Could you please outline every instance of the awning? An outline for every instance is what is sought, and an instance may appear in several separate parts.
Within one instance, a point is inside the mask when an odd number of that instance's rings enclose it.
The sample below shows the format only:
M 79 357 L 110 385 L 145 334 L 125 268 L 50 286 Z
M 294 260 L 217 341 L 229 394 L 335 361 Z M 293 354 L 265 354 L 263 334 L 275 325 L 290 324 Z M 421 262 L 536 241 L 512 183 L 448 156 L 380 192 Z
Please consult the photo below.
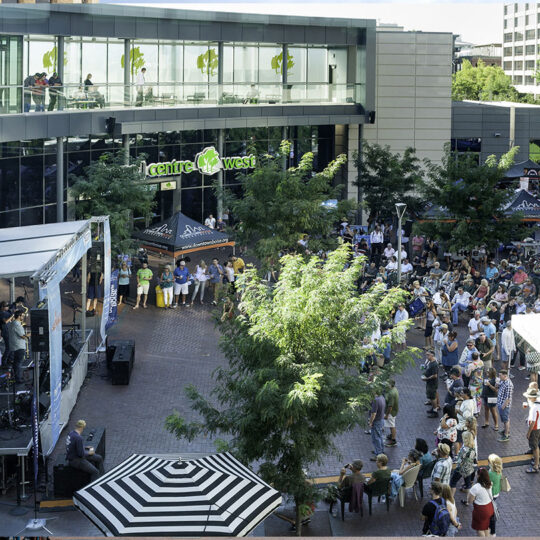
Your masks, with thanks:
M 522 214 L 524 221 L 540 221 L 540 201 L 533 195 L 525 189 L 517 191 L 512 201 L 508 205 L 505 210 L 506 215 L 510 216 L 518 212 Z
M 527 176 L 525 173 L 525 169 L 529 170 L 528 171 L 528 175 L 532 178 L 538 178 L 540 170 L 540 165 L 532 160 L 528 159 L 528 160 L 515 164 L 507 170 L 504 176 L 505 178 L 510 179 L 514 178 L 515 179 Z
M 540 314 L 533 313 L 527 314 L 513 315 L 511 319 L 512 329 L 533 347 L 536 351 L 540 352 Z

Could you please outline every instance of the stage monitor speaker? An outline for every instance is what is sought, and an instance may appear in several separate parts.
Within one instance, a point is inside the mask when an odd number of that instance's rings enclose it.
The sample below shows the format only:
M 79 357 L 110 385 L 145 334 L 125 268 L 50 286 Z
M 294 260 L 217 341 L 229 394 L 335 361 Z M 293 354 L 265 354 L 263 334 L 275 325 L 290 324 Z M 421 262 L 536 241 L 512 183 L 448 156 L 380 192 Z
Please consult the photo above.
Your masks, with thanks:
M 64 369 L 68 369 L 71 367 L 72 359 L 72 358 L 68 353 L 64 352 L 62 354 L 62 368 Z
M 90 473 L 72 467 L 64 462 L 64 455 L 59 460 L 60 462 L 53 467 L 53 472 L 54 494 L 55 498 L 60 499 L 72 498 L 74 492 L 80 490 L 91 482 L 91 477 Z
M 116 122 L 116 118 L 114 117 L 107 117 L 105 120 L 105 124 L 106 132 L 111 135 L 115 135 Z
M 48 308 L 47 301 L 45 300 L 38 303 L 38 305 L 30 310 L 31 344 L 32 352 L 49 352 L 49 327 Z
M 133 344 L 124 342 L 116 345 L 114 355 L 111 362 L 112 380 L 112 385 L 128 385 L 130 380 L 130 375 L 133 367 L 134 359 L 134 353 L 135 349 Z
M 72 339 L 66 343 L 64 347 L 64 351 L 74 360 L 78 355 L 80 351 L 80 347 L 81 348 L 77 339 Z
M 39 400 L 39 404 L 40 414 L 45 414 L 48 410 L 50 407 L 50 397 L 48 394 L 44 393 L 40 393 Z
M 106 348 L 106 361 L 107 369 L 112 370 L 112 362 L 116 349 L 116 347 L 121 346 L 126 346 L 131 347 L 133 351 L 133 356 L 135 353 L 135 340 L 110 340 L 107 337 Z
M 100 241 L 92 241 L 92 247 L 88 250 L 89 260 L 89 271 L 102 271 L 103 269 L 104 246 L 104 242 Z
M 370 125 L 375 123 L 376 113 L 375 111 L 370 111 L 368 116 Z

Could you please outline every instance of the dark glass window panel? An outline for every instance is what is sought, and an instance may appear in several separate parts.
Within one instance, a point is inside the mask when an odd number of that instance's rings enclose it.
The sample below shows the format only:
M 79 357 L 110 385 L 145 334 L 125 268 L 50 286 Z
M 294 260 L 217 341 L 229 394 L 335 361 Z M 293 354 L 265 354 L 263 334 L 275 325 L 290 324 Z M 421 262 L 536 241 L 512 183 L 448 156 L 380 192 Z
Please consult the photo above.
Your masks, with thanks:
M 305 153 L 311 152 L 312 148 L 311 142 L 311 138 L 306 138 L 308 139 L 298 139 L 297 142 L 297 152 L 299 160 Z
M 173 212 L 174 194 L 174 190 L 157 191 L 155 199 L 157 203 L 153 211 L 156 213 L 160 221 L 164 220 L 172 216 Z
M 257 128 L 250 128 L 247 130 L 248 140 L 253 141 L 267 140 L 268 138 L 268 128 L 264 127 L 259 127 Z
M 213 129 L 209 130 L 204 130 L 204 142 L 207 144 L 212 144 L 217 145 L 218 133 L 216 129 Z
M 254 154 L 258 156 L 268 153 L 268 140 L 258 140 L 256 141 L 249 141 L 247 149 L 247 154 Z
M 51 139 L 45 139 L 43 142 L 43 153 L 46 154 L 55 154 L 57 150 L 57 141 L 56 137 Z
M 0 143 L 0 158 L 3 158 L 19 156 L 20 147 L 20 143 L 21 142 L 17 141 L 12 142 Z
M 183 214 L 197 221 L 201 222 L 203 221 L 202 206 L 202 191 L 199 187 L 195 189 L 185 189 L 181 190 L 181 210 Z
M 137 156 L 145 159 L 147 163 L 154 163 L 158 162 L 158 146 L 137 147 Z
M 21 158 L 20 172 L 21 184 L 21 208 L 33 206 L 43 205 L 43 156 L 34 156 L 30 157 Z
M 35 140 L 25 140 L 21 141 L 21 155 L 26 156 L 34 155 L 39 154 L 43 154 L 43 139 L 37 139 Z
M 182 140 L 181 132 L 171 131 L 173 132 L 163 132 L 159 133 L 159 145 L 172 145 L 181 144 Z
M 282 138 L 282 127 L 272 126 L 274 127 L 268 127 L 268 138 L 271 139 L 277 139 L 281 140 Z
M 187 130 L 182 132 L 182 142 L 187 143 L 202 143 L 204 136 L 204 130 Z
M 69 137 L 67 143 L 67 148 L 68 152 L 74 152 L 86 150 L 90 150 L 90 141 L 88 137 Z
M 9 212 L 0 212 L 0 228 L 15 227 L 20 226 L 19 219 L 19 211 L 11 211 Z
M 67 178 L 68 184 L 71 186 L 73 182 L 72 176 L 83 176 L 85 168 L 89 165 L 90 161 L 90 152 L 77 152 L 75 153 L 70 153 L 66 155 L 64 160 L 65 172 L 65 178 Z
M 45 207 L 45 223 L 55 223 L 57 220 L 57 206 L 58 205 L 54 204 L 53 205 L 49 205 Z
M 225 149 L 225 156 L 229 157 L 240 156 L 246 155 L 247 150 L 247 146 L 246 141 L 237 141 L 235 142 L 229 142 L 224 145 L 225 146 L 224 151 Z
M 225 172 L 224 184 L 228 185 L 233 184 L 238 184 L 242 182 L 245 178 L 246 177 L 246 173 L 245 172 L 235 171 L 229 171 Z
M 312 132 L 312 127 L 310 126 L 298 126 L 297 129 L 297 137 L 300 138 L 311 138 Z
M 181 146 L 179 145 L 169 146 L 161 146 L 159 149 L 159 161 L 172 161 L 173 159 L 177 160 L 177 161 L 181 159 Z
M 217 217 L 217 199 L 213 188 L 208 187 L 203 189 L 203 217 L 206 218 L 211 214 L 215 217 Z
M 137 156 L 137 148 L 134 146 L 130 146 L 130 154 L 131 158 L 135 159 Z
M 184 172 L 181 176 L 181 187 L 184 188 L 200 187 L 202 184 L 202 175 L 198 172 L 192 172 L 194 173 L 184 174 Z
M 56 155 L 46 155 L 44 162 L 45 198 L 45 204 L 50 203 L 56 202 L 56 178 L 57 174 L 56 159 Z
M 225 131 L 225 140 L 230 141 L 242 141 L 246 140 L 247 136 L 247 132 L 246 128 L 232 128 Z
M 159 132 L 155 133 L 145 133 L 137 135 L 137 142 L 138 146 L 157 146 L 159 143 Z
M 21 226 L 33 225 L 42 224 L 43 222 L 43 206 L 31 208 L 21 210 Z
M 11 159 L 0 159 L 0 211 L 4 211 L 18 209 L 19 205 L 19 158 L 13 158 Z
M 280 149 L 281 139 L 275 139 L 273 140 L 269 140 L 268 143 L 268 152 L 270 155 L 274 155 L 278 153 Z
M 197 154 L 203 150 L 204 145 L 200 143 L 196 144 L 183 144 L 181 147 L 181 160 L 189 160 L 194 161 Z

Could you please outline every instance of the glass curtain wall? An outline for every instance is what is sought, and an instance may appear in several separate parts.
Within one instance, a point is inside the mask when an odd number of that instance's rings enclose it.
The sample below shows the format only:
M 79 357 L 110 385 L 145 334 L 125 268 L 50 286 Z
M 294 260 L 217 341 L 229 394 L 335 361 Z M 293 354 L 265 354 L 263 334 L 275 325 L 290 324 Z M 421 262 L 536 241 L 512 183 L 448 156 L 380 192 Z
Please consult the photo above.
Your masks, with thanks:
M 22 53 L 23 49 L 22 44 L 22 37 L 16 36 L 0 36 L 0 114 L 20 112 L 22 104 L 22 95 L 20 87 L 22 84 L 22 70 L 23 62 Z

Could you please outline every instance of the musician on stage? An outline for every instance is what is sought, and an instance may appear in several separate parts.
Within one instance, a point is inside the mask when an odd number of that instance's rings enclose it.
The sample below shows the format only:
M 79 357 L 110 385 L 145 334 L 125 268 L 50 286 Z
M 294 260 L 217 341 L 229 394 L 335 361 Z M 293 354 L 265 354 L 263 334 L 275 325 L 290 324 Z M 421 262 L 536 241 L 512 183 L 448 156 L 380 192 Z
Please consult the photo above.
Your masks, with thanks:
M 84 447 L 83 442 L 82 433 L 86 426 L 85 420 L 78 420 L 75 425 L 75 429 L 69 433 L 66 439 L 66 458 L 71 467 L 85 471 L 91 475 L 91 483 L 104 473 L 103 462 L 102 456 L 96 454 L 93 447 Z
M 9 346 L 9 350 L 13 366 L 15 377 L 15 382 L 18 384 L 24 383 L 23 376 L 23 370 L 22 365 L 26 355 L 28 337 L 23 326 L 23 321 L 26 314 L 22 309 L 19 309 L 14 312 L 12 321 L 8 324 Z

